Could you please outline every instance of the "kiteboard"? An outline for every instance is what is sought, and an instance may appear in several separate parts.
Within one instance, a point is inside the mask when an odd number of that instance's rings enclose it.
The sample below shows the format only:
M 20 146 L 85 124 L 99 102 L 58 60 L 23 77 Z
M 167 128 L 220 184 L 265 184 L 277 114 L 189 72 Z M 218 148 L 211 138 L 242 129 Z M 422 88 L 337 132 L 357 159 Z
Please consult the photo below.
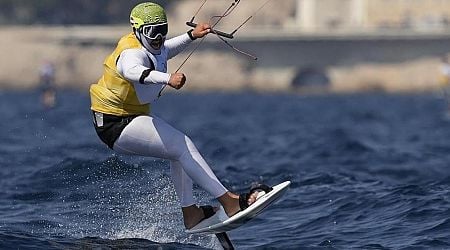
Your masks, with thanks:
M 230 231 L 237 228 L 241 226 L 259 214 L 266 208 L 272 204 L 277 201 L 284 195 L 288 188 L 291 182 L 290 181 L 286 181 L 277 185 L 273 186 L 271 191 L 267 193 L 263 192 L 259 192 L 257 199 L 254 203 L 244 210 L 239 212 L 231 217 L 228 217 L 222 207 L 211 217 L 202 221 L 197 225 L 190 229 L 186 230 L 186 232 L 192 234 L 196 233 L 213 234 L 218 234 Z

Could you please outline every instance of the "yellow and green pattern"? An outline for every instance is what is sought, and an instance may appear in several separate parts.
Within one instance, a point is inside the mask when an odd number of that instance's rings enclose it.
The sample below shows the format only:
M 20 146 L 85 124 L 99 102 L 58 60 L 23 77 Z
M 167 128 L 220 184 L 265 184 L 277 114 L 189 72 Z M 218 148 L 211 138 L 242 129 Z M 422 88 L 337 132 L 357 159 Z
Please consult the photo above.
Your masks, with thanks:
M 156 24 L 167 23 L 167 18 L 166 14 L 164 10 L 160 5 L 149 2 L 145 2 L 147 3 L 142 3 L 133 8 L 130 15 L 130 22 L 133 28 L 138 29 L 145 25 L 152 25 Z

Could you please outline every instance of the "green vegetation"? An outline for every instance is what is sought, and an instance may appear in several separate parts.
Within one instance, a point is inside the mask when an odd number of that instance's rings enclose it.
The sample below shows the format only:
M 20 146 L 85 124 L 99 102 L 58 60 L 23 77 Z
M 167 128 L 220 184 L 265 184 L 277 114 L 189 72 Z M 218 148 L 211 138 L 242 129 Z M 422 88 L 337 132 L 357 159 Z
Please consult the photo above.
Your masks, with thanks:
M 131 0 L 40 0 L 0 0 L 0 25 L 12 24 L 27 25 L 39 24 L 52 25 L 98 24 L 122 24 L 128 19 L 129 13 L 134 6 L 139 3 L 145 1 Z M 155 0 L 154 2 L 167 6 L 169 1 Z

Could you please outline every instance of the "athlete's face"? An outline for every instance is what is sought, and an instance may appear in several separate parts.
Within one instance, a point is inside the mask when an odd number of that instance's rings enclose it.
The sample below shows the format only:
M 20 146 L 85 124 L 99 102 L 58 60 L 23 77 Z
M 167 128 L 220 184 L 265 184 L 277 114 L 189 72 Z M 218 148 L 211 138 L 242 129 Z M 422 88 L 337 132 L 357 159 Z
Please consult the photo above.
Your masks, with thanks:
M 151 24 L 143 26 L 139 29 L 139 31 L 147 41 L 146 42 L 150 45 L 152 49 L 156 50 L 160 50 L 165 40 L 165 38 L 168 32 L 168 24 L 166 21 L 165 23 L 155 24 Z
M 161 36 L 156 36 L 158 37 L 149 41 L 151 43 L 149 43 L 152 48 L 156 50 L 160 50 L 164 42 L 165 38 Z
M 145 48 L 151 53 L 154 54 L 160 54 L 162 48 L 165 41 L 165 37 L 161 36 L 159 36 L 153 39 L 148 38 L 144 36 L 140 33 L 139 32 L 135 32 L 136 35 L 139 40 L 144 47 Z

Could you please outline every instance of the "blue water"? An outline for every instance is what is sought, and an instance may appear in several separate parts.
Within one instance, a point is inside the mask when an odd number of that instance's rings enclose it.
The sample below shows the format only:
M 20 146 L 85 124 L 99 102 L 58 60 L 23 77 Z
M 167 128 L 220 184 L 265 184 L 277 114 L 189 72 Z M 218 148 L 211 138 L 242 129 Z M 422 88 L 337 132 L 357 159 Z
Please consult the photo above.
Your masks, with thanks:
M 164 95 L 153 111 L 174 126 L 190 135 L 215 172 L 227 187 L 237 192 L 245 191 L 252 182 L 258 181 L 273 185 L 289 179 L 294 183 L 284 199 L 244 226 L 229 233 L 237 249 L 269 248 L 289 249 L 450 249 L 450 121 L 445 114 L 445 102 L 432 94 L 412 95 L 387 95 L 383 94 L 308 96 L 281 94 L 200 94 L 179 93 Z M 168 173 L 168 162 L 157 159 L 116 155 L 100 143 L 91 124 L 88 95 L 82 93 L 67 91 L 59 93 L 57 107 L 47 110 L 40 105 L 38 92 L 0 92 L 0 249 L 86 249 L 148 248 L 179 249 L 220 248 L 214 236 L 188 235 L 184 233 L 180 210 Z M 204 191 L 197 189 L 195 193 L 200 205 L 214 202 Z

